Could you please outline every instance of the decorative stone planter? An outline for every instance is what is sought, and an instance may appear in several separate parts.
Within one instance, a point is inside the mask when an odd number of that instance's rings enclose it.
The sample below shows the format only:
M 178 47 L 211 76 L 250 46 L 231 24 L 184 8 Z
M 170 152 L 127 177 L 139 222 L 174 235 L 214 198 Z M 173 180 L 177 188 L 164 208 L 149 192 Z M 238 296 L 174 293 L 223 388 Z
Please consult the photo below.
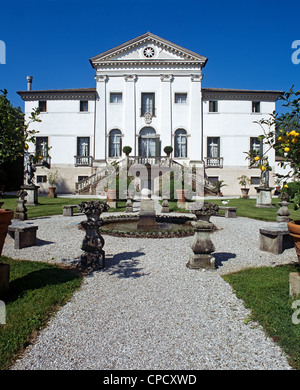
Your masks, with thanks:
M 297 221 L 291 221 L 287 224 L 290 234 L 292 237 L 293 238 L 295 247 L 296 253 L 298 257 L 298 261 L 300 264 L 300 220 L 295 220 Z
M 83 202 L 78 205 L 78 210 L 84 213 L 87 217 L 87 221 L 80 222 L 80 227 L 86 231 L 86 234 L 83 240 L 81 249 L 85 252 L 81 257 L 78 266 L 79 269 L 86 272 L 91 272 L 100 269 L 104 267 L 105 255 L 103 248 L 105 242 L 99 231 L 100 226 L 102 225 L 102 221 L 100 220 L 100 216 L 102 212 L 108 211 L 109 207 L 106 202 L 96 201 L 91 201 L 87 202 Z

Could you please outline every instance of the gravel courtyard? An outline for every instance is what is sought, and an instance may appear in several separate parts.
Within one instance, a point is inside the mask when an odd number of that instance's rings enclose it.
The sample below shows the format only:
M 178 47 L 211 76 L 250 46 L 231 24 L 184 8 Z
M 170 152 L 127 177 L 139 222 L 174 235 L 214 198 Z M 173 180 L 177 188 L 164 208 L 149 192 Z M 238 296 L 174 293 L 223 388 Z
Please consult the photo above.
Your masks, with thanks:
M 219 229 L 211 235 L 216 249 L 215 254 L 217 269 L 209 271 L 190 270 L 186 266 L 189 257 L 191 237 L 162 239 L 118 238 L 105 235 L 106 267 L 85 277 L 84 283 L 67 304 L 63 306 L 24 354 L 11 369 L 70 370 L 96 369 L 101 370 L 153 370 L 176 370 L 191 369 L 236 370 L 249 369 L 254 370 L 291 369 L 283 352 L 271 339 L 267 338 L 261 327 L 255 323 L 243 323 L 250 313 L 236 297 L 230 285 L 222 279 L 221 275 L 247 267 L 270 266 L 295 262 L 296 258 L 294 248 L 286 250 L 280 255 L 259 251 L 259 228 L 271 223 L 242 218 L 229 219 L 213 216 L 211 220 Z M 82 252 L 80 248 L 84 233 L 76 225 L 87 218 L 83 214 L 70 217 L 56 216 L 35 219 L 28 221 L 38 225 L 38 246 L 17 250 L 13 249 L 13 239 L 7 237 L 2 254 L 13 258 L 66 264 L 77 262 Z

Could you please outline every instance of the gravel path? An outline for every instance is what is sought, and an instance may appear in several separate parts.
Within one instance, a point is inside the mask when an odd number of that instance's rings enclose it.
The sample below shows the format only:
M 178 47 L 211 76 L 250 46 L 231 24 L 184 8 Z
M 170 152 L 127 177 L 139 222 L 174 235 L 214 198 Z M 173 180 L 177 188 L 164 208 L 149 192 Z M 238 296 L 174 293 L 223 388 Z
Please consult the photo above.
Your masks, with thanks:
M 203 369 L 265 370 L 274 369 L 291 369 L 282 350 L 270 339 L 266 337 L 261 327 L 255 323 L 243 323 L 250 313 L 236 297 L 230 285 L 223 280 L 221 275 L 247 267 L 276 265 L 296 261 L 294 248 L 289 249 L 279 256 L 259 251 L 258 229 L 270 223 L 243 218 L 229 219 L 214 216 L 210 219 L 220 229 L 211 235 L 216 248 L 216 271 L 198 271 L 185 268 L 190 252 L 191 237 L 164 239 L 118 238 L 105 235 L 106 268 L 86 277 L 82 286 L 41 332 L 34 344 L 27 348 L 22 358 L 15 363 L 12 369 L 73 369 L 107 369 L 111 370 L 136 369 L 160 369 L 164 370 Z M 71 217 L 56 216 L 49 218 L 41 218 L 29 221 L 38 224 L 38 246 L 15 251 L 12 238 L 8 237 L 2 254 L 15 258 L 61 263 L 70 263 L 79 258 L 81 252 L 80 247 L 85 232 L 77 229 L 77 223 L 85 219 L 84 214 Z

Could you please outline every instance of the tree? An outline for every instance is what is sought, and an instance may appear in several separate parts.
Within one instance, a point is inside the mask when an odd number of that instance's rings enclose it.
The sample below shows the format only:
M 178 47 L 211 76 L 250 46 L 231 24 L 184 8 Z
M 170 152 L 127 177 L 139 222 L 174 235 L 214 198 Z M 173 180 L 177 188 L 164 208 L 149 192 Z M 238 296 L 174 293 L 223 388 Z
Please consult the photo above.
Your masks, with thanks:
M 280 114 L 274 111 L 270 119 L 256 122 L 262 127 L 263 134 L 258 138 L 268 145 L 268 150 L 261 156 L 256 156 L 254 152 L 249 151 L 248 156 L 253 160 L 252 164 L 263 158 L 266 153 L 272 148 L 275 150 L 277 156 L 282 158 L 280 164 L 282 168 L 287 169 L 287 173 L 283 175 L 281 174 L 276 174 L 283 184 L 283 190 L 288 192 L 292 182 L 296 185 L 297 190 L 293 190 L 293 194 L 294 208 L 297 209 L 300 207 L 300 91 L 294 92 L 293 87 L 288 91 L 282 94 L 279 99 L 283 101 L 283 107 L 285 107 L 285 112 Z
M 38 117 L 39 113 L 39 109 L 34 109 L 29 118 L 29 122 L 25 123 L 25 116 L 20 107 L 17 108 L 13 106 L 7 98 L 7 90 L 0 90 L 0 165 L 4 162 L 13 162 L 19 157 L 24 155 L 24 151 L 28 149 L 28 142 L 35 142 L 35 134 L 38 133 L 34 130 L 30 130 L 29 127 L 32 122 L 38 122 L 42 121 Z

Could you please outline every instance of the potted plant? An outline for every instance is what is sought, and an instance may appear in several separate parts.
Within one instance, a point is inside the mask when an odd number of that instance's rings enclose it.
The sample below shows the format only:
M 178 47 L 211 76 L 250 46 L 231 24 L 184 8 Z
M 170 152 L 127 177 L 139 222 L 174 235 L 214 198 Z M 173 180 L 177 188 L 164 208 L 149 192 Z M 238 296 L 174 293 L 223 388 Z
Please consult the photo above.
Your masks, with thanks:
M 6 147 L 0 147 L 0 165 L 6 162 L 11 163 L 15 161 L 20 157 L 24 156 L 24 152 L 28 150 L 28 142 L 35 142 L 34 134 L 37 132 L 34 130 L 30 130 L 29 126 L 32 122 L 39 121 L 38 116 L 39 112 L 36 108 L 31 114 L 28 122 L 25 121 L 25 115 L 20 108 L 13 107 L 13 106 L 7 98 L 8 91 L 4 90 L 0 92 L 0 116 L 1 120 L 0 131 L 0 144 Z M 8 229 L 14 214 L 13 210 L 9 210 L 0 208 L 0 255 L 1 255 Z M 0 264 L 0 293 L 3 294 L 8 291 L 10 266 L 7 264 Z
M 167 157 L 170 157 L 170 155 L 173 151 L 173 147 L 171 146 L 165 146 L 164 149 L 165 154 L 166 152 Z
M 272 148 L 275 150 L 277 156 L 281 158 L 280 166 L 288 172 L 284 175 L 280 174 L 275 175 L 282 180 L 284 190 L 288 190 L 291 182 L 300 183 L 300 119 L 299 115 L 300 109 L 300 91 L 294 92 L 293 87 L 289 91 L 282 94 L 279 99 L 284 102 L 285 112 L 281 114 L 274 112 L 269 120 L 261 120 L 256 122 L 264 132 L 259 138 L 268 146 L 268 150 Z M 300 263 L 300 219 L 288 222 L 288 227 L 290 234 L 294 241 L 299 263 Z M 297 210 L 300 208 L 300 186 L 294 190 L 292 200 L 294 204 L 294 209 Z
M 47 180 L 49 184 L 48 190 L 49 189 L 48 197 L 51 198 L 55 198 L 57 197 L 55 184 L 57 184 L 59 175 L 57 170 L 54 172 L 49 172 L 47 176 Z
M 249 185 L 251 184 L 251 180 L 245 175 L 243 175 L 237 178 L 239 180 L 239 184 L 241 187 L 242 196 L 241 197 L 242 199 L 246 199 L 248 198 L 248 194 L 250 189 L 248 187 L 247 189 L 247 184 Z
M 132 148 L 129 146 L 124 146 L 122 150 L 123 152 L 123 154 L 124 152 L 126 156 L 129 156 L 130 152 L 131 154 Z
M 228 185 L 224 184 L 224 180 L 217 180 L 214 184 L 214 186 L 217 192 L 218 196 L 223 196 L 222 191 L 221 193 L 221 188 Z

